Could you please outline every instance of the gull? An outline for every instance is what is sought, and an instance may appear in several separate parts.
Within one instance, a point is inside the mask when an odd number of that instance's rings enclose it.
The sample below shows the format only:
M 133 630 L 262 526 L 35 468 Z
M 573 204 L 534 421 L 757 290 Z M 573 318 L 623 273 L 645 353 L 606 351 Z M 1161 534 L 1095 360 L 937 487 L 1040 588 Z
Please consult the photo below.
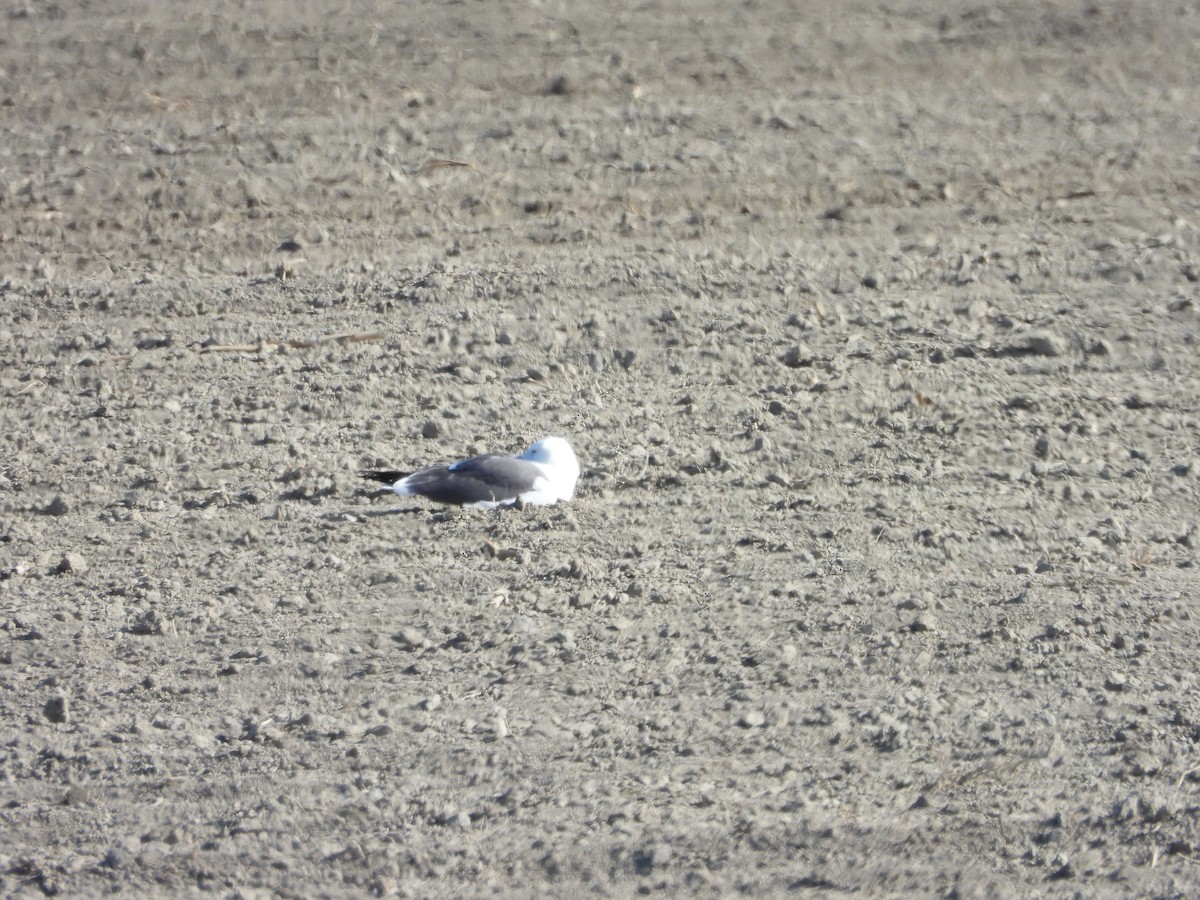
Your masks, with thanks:
M 363 478 L 387 484 L 397 495 L 418 495 L 440 503 L 471 509 L 486 509 L 514 505 L 548 505 L 571 499 L 580 473 L 579 463 L 570 445 L 564 438 L 551 436 L 535 442 L 518 456 L 483 454 L 449 464 L 440 464 L 409 473 L 387 470 L 367 470 L 360 473 Z

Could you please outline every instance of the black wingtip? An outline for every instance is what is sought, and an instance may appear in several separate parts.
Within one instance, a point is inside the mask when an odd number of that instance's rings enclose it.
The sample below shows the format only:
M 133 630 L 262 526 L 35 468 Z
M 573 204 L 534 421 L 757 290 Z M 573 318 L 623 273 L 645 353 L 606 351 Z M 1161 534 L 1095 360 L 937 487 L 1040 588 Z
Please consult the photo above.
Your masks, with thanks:
M 383 483 L 390 486 L 406 476 L 408 473 L 392 470 L 361 470 L 359 473 L 360 477 L 369 480 Z

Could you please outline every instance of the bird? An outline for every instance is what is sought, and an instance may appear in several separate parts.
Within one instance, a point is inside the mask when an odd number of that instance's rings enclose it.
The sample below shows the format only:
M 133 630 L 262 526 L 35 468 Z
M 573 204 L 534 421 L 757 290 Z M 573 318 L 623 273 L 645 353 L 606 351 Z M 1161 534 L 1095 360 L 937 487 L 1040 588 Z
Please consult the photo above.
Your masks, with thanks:
M 439 503 L 471 509 L 488 509 L 516 505 L 550 505 L 571 499 L 580 471 L 578 460 L 568 441 L 562 437 L 548 436 L 532 444 L 520 455 L 481 454 L 449 464 L 439 464 L 410 473 L 391 470 L 364 470 L 359 473 L 363 478 L 387 484 L 397 495 L 418 495 Z

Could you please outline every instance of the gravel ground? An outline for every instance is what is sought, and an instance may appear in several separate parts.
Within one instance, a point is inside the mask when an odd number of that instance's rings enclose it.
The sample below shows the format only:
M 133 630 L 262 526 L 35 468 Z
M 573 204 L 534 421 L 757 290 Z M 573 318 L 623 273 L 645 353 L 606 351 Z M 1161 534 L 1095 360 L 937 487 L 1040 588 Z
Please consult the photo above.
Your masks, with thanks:
M 848 3 L 810 9 L 786 2 L 216 4 L 210 12 L 133 0 L 12 4 L 0 46 L 0 806 L 0 892 L 5 896 L 439 897 L 688 895 L 1191 896 L 1200 890 L 1200 702 L 1197 698 L 1198 374 L 1200 9 L 1193 3 Z M 520 449 L 547 433 L 571 439 L 584 469 L 574 502 L 553 507 L 466 513 L 379 494 L 356 473 Z

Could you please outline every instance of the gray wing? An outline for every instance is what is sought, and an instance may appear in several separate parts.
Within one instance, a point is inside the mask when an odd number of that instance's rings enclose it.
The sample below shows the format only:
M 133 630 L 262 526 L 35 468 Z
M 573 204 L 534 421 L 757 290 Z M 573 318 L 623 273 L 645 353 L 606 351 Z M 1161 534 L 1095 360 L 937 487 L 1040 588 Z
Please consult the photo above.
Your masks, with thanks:
M 507 503 L 513 501 L 522 494 L 533 489 L 538 478 L 542 476 L 540 468 L 534 463 L 506 456 L 486 454 L 467 459 L 448 466 L 436 466 L 413 473 L 404 482 L 409 491 L 426 497 L 436 502 L 458 505 L 486 502 Z

